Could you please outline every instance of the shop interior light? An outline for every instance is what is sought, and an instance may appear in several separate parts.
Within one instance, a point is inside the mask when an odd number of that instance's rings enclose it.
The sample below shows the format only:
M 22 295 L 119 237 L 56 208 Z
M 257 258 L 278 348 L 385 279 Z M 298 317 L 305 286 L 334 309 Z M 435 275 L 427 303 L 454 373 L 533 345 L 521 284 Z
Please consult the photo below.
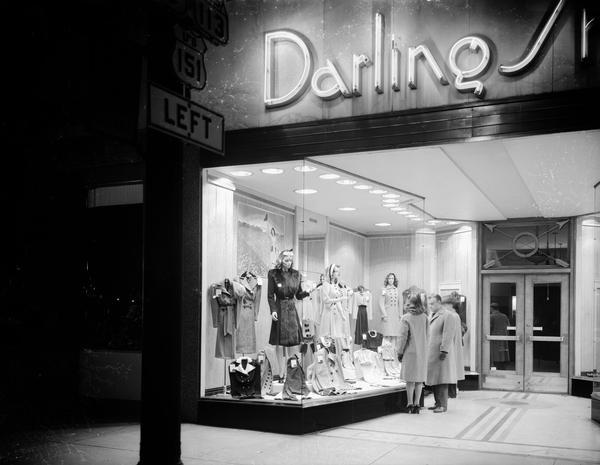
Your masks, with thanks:
M 365 184 L 356 184 L 358 185 L 354 185 L 353 188 L 359 190 L 369 190 L 373 187 Z
M 381 205 L 384 207 L 389 208 L 391 209 L 395 207 L 396 205 L 393 203 L 385 203 Z
M 379 222 L 381 223 L 375 223 L 374 225 L 378 227 L 388 227 L 392 225 L 389 223 L 383 222 Z
M 356 184 L 356 181 L 348 179 L 343 179 L 336 181 L 337 184 L 344 185 L 352 185 Z
M 218 178 L 216 179 L 211 179 L 210 182 L 215 185 L 222 187 L 229 190 L 233 191 L 237 190 L 234 184 L 230 179 L 226 178 Z
M 356 208 L 352 207 L 341 207 L 337 209 L 340 211 L 346 211 L 344 212 L 356 211 Z
M 401 211 L 397 211 L 398 214 L 401 215 L 410 215 L 410 212 L 405 210 Z M 397 206 L 396 208 L 398 208 Z
M 402 197 L 399 194 L 389 193 L 385 194 L 383 194 L 382 197 L 390 199 L 396 199 Z
M 233 171 L 229 173 L 231 176 L 240 177 L 244 177 L 251 176 L 253 173 L 251 171 L 239 170 L 237 171 Z
M 295 192 L 295 193 L 303 195 L 307 195 L 314 194 L 318 192 L 316 189 L 298 189 L 293 191 Z
M 456 225 L 460 223 L 456 221 L 455 221 L 447 221 L 446 224 L 449 225 Z
M 325 180 L 331 180 L 340 178 L 340 176 L 336 174 L 330 173 L 326 173 L 328 174 L 323 174 L 318 177 Z
M 400 200 L 396 199 L 386 199 L 388 198 L 384 199 L 381 201 L 385 204 L 396 204 L 400 203 Z
M 265 174 L 272 174 L 270 175 L 277 174 L 281 174 L 285 171 L 283 169 L 277 168 L 265 168 L 267 169 L 262 169 L 261 172 Z
M 429 225 L 434 225 L 440 223 L 440 221 L 438 220 L 431 219 L 433 220 L 428 220 L 426 223 Z
M 417 215 L 410 213 L 406 216 L 409 218 L 417 218 Z
M 314 167 L 309 165 L 301 165 L 303 166 L 298 166 L 294 168 L 295 171 L 300 172 L 313 172 L 317 170 L 318 169 Z
M 420 221 L 423 219 L 419 217 L 410 217 L 410 220 L 413 221 Z
M 400 206 L 394 206 L 389 210 L 397 212 L 405 211 L 406 209 L 406 207 Z M 408 212 L 405 213 L 408 214 Z
M 369 190 L 370 195 L 371 194 L 386 194 L 387 192 L 386 190 L 380 189 Z

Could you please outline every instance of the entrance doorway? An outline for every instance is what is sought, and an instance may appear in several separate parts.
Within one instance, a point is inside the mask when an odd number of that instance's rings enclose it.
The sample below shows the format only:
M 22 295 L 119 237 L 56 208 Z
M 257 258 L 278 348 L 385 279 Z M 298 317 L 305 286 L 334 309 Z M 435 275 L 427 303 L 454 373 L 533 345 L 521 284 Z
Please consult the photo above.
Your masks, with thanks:
M 569 301 L 569 274 L 552 274 L 519 274 L 485 275 L 483 279 L 483 318 L 482 363 L 483 389 L 568 393 L 568 323 Z

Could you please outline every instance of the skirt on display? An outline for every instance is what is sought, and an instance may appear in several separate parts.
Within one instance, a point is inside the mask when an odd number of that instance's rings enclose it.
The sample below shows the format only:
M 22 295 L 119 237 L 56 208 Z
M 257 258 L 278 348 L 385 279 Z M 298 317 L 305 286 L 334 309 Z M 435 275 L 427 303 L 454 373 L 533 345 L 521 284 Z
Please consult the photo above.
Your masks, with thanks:
M 369 331 L 368 324 L 367 309 L 366 305 L 360 305 L 357 312 L 356 319 L 356 325 L 355 329 L 354 340 L 355 344 L 361 345 L 366 341 L 366 337 Z

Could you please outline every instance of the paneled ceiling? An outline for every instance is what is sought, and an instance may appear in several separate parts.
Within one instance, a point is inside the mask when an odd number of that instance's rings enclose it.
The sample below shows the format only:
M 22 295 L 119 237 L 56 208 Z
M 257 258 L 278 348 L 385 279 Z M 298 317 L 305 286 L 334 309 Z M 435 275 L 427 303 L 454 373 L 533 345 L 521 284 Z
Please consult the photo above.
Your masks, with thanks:
M 210 178 L 229 178 L 238 189 L 292 207 L 299 206 L 330 218 L 332 222 L 365 234 L 406 232 L 417 227 L 448 227 L 447 220 L 468 221 L 496 221 L 515 218 L 580 216 L 594 211 L 594 185 L 600 182 L 600 130 L 576 132 L 385 151 L 322 156 L 300 162 L 289 162 L 227 167 L 210 170 Z M 265 174 L 261 170 L 270 168 L 284 170 L 279 174 Z M 234 171 L 246 171 L 253 174 L 243 177 L 231 176 Z M 297 189 L 315 189 L 315 194 L 297 194 Z M 384 205 L 392 199 L 396 193 L 396 210 Z M 338 174 L 338 179 L 321 179 L 322 174 Z M 298 172 L 300 165 L 317 169 L 309 172 Z M 403 207 L 417 217 L 410 220 Z M 356 189 L 360 184 L 367 185 L 372 189 Z M 339 184 L 344 178 L 356 184 Z M 345 207 L 356 208 L 352 211 L 340 211 Z M 373 193 L 377 188 L 388 193 Z M 389 223 L 389 226 L 375 226 L 379 223 Z

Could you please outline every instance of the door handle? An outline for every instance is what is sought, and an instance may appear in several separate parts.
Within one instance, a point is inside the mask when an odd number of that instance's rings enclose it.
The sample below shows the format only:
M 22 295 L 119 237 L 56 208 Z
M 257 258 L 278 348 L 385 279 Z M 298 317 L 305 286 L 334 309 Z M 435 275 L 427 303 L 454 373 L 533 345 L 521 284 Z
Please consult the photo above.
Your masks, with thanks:
M 565 338 L 564 336 L 528 336 L 528 342 L 536 342 L 534 341 L 543 342 L 564 342 Z
M 543 327 L 541 326 L 533 326 L 532 330 L 535 331 L 543 331 Z
M 486 337 L 488 341 L 514 341 L 519 342 L 521 341 L 521 337 L 520 335 L 514 336 L 491 335 L 487 334 Z

